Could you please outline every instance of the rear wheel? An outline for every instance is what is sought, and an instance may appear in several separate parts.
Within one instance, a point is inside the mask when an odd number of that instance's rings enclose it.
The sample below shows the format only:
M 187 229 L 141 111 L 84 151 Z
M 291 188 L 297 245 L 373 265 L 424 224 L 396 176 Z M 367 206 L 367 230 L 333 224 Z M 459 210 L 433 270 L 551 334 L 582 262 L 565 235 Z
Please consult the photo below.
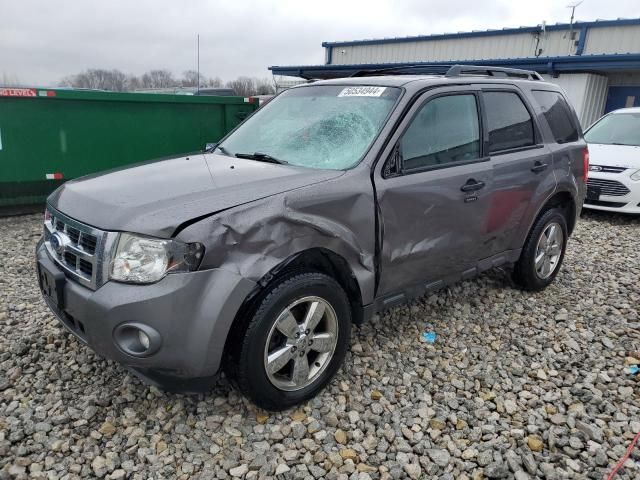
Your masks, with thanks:
M 568 235 L 566 220 L 561 210 L 557 209 L 549 209 L 538 218 L 532 228 L 526 241 L 520 257 L 514 268 L 513 277 L 515 283 L 527 290 L 535 291 L 544 289 L 554 280 L 560 268 L 564 257 Z
M 314 396 L 329 382 L 341 366 L 349 343 L 351 320 L 349 304 L 346 294 L 337 282 L 322 273 L 303 273 L 283 277 L 268 287 L 257 302 L 243 335 L 236 335 L 237 343 L 231 349 L 232 375 L 239 389 L 257 405 L 270 410 L 282 410 Z

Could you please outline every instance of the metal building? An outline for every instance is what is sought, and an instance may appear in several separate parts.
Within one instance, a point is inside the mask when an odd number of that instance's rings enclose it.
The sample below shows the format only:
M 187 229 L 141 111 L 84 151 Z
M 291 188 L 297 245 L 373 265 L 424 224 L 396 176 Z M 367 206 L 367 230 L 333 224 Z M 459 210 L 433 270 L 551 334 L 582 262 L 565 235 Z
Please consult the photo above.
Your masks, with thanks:
M 347 76 L 364 69 L 378 69 L 425 64 L 443 65 L 456 63 L 514 67 L 534 70 L 565 89 L 579 116 L 583 126 L 587 126 L 604 113 L 617 108 L 640 105 L 640 18 L 560 24 L 420 36 L 333 42 L 324 42 L 325 65 L 273 66 L 269 69 L 276 75 L 314 79 L 333 78 Z

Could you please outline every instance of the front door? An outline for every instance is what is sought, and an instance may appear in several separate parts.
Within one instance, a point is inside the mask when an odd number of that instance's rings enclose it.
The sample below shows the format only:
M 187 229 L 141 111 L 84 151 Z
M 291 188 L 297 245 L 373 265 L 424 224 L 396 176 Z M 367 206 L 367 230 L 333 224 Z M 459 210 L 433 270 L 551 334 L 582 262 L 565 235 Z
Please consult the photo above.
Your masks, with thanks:
M 422 95 L 413 105 L 397 131 L 391 145 L 390 162 L 375 177 L 382 236 L 378 296 L 382 296 L 414 286 L 418 288 L 468 272 L 484 254 L 486 237 L 485 226 L 493 180 L 491 161 L 484 154 L 484 146 L 479 111 L 479 92 L 471 86 L 438 89 Z

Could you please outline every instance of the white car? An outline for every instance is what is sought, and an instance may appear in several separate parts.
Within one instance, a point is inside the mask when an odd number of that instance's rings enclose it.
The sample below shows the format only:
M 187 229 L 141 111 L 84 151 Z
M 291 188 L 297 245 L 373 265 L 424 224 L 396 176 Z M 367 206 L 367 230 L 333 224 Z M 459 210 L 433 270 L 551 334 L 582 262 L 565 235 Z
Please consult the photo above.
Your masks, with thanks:
M 585 134 L 585 138 L 589 145 L 589 176 L 587 184 L 587 196 L 583 208 L 640 214 L 640 107 L 620 109 L 606 114 L 590 127 Z

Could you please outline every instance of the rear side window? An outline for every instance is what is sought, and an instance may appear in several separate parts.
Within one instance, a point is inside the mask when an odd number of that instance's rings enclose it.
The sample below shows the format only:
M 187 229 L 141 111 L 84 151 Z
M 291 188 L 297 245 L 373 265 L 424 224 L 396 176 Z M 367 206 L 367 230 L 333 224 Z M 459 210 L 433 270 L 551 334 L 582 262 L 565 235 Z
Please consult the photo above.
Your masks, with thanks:
M 564 97 L 557 92 L 537 90 L 532 92 L 535 99 L 542 109 L 543 115 L 549 126 L 556 142 L 559 144 L 578 141 L 579 137 L 579 132 L 570 109 Z
M 534 135 L 533 121 L 527 109 L 517 93 L 507 92 L 484 92 L 484 96 L 489 134 L 489 149 L 491 153 L 512 149 L 530 146 L 535 144 Z
M 421 108 L 404 134 L 400 142 L 404 169 L 408 170 L 432 167 L 478 159 L 480 155 L 480 140 L 478 110 L 475 96 L 470 94 L 463 94 L 439 97 L 429 101 Z

